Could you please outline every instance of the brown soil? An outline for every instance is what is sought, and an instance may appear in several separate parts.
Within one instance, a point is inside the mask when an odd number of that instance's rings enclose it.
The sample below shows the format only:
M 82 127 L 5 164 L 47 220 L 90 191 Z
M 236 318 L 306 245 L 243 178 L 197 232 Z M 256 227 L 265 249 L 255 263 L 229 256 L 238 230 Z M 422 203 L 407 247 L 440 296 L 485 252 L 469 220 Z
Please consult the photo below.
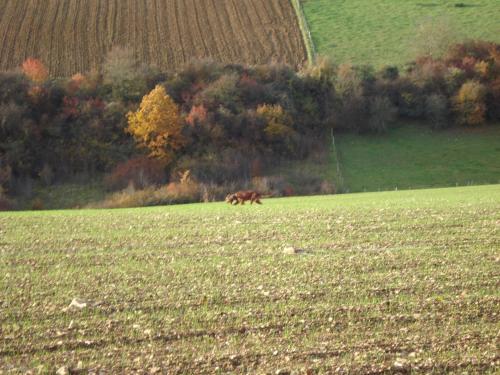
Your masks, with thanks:
M 114 45 L 131 47 L 141 62 L 155 65 L 164 70 L 174 70 L 194 59 L 208 58 L 225 63 L 261 64 L 274 61 L 287 63 L 296 67 L 304 63 L 306 54 L 295 14 L 289 0 L 83 0 L 0 0 L 0 70 L 16 68 L 28 57 L 37 57 L 47 65 L 52 75 L 66 76 L 99 68 L 106 54 Z

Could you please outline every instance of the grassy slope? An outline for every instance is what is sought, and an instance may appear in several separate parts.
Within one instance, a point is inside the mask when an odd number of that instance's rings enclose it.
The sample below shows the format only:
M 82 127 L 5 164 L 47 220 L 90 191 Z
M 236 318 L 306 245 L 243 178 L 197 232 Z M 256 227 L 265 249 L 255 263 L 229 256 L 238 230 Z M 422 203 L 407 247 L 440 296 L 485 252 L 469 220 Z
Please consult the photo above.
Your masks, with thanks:
M 31 209 L 33 202 L 39 199 L 43 204 L 43 209 L 62 209 L 79 207 L 83 207 L 90 202 L 96 202 L 101 200 L 105 197 L 106 192 L 102 183 L 92 182 L 79 184 L 75 183 L 70 183 L 59 185 L 53 185 L 49 187 L 41 186 L 40 185 L 36 186 L 33 192 L 33 197 L 34 198 L 22 201 L 19 208 L 27 210 Z
M 473 129 L 456 128 L 443 131 L 433 131 L 425 126 L 405 125 L 382 136 L 345 134 L 337 135 L 337 141 L 346 188 L 350 192 L 402 189 L 429 187 L 492 183 L 500 183 L 500 129 L 498 125 Z
M 405 124 L 401 127 L 379 136 L 348 134 L 337 134 L 336 140 L 344 186 L 338 185 L 335 154 L 319 150 L 308 159 L 303 161 L 284 161 L 264 172 L 269 175 L 281 175 L 298 192 L 306 192 L 303 174 L 335 183 L 340 192 L 353 192 L 387 190 L 432 187 L 457 186 L 493 183 L 500 183 L 500 125 L 494 125 L 475 129 L 455 128 L 442 131 L 433 131 L 426 126 Z M 56 185 L 49 188 L 38 186 L 34 191 L 33 198 L 21 202 L 20 209 L 30 209 L 35 198 L 41 199 L 45 209 L 71 208 L 102 200 L 106 194 L 102 184 L 94 183 L 85 185 L 72 184 Z
M 463 2 L 469 6 L 461 8 L 453 7 L 459 1 L 398 0 L 303 0 L 305 13 L 312 33 L 317 52 L 323 55 L 332 56 L 336 62 L 351 62 L 359 64 L 372 64 L 376 66 L 402 64 L 412 59 L 411 43 L 417 24 L 427 17 L 445 17 L 451 20 L 461 34 L 469 38 L 500 41 L 500 5 L 498 0 L 468 0 Z
M 110 372 L 130 373 L 134 370 L 148 369 L 188 373 L 221 371 L 275 372 L 279 369 L 342 370 L 363 373 L 377 370 L 436 372 L 492 373 L 500 366 L 497 348 L 500 301 L 498 271 L 499 253 L 500 185 L 474 187 L 265 200 L 262 206 L 231 207 L 222 203 L 121 210 L 0 213 L 0 372 L 13 366 L 21 371 L 38 365 L 49 372 L 63 365 L 74 366 L 80 361 L 84 369 L 106 368 Z M 63 310 L 76 296 L 91 300 L 97 305 L 82 311 Z M 283 255 L 282 248 L 286 243 L 308 250 L 307 254 Z

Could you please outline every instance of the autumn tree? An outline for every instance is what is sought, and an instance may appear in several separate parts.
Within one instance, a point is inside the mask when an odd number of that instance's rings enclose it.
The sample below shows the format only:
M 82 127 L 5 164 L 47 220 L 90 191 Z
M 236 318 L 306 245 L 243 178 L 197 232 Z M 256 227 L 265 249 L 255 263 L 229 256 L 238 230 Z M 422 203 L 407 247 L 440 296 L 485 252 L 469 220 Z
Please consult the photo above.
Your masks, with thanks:
M 480 125 L 485 121 L 486 107 L 485 103 L 486 89 L 484 85 L 477 81 L 473 80 L 469 80 L 463 84 L 454 99 L 454 109 L 458 118 L 458 122 L 464 125 Z
M 266 120 L 267 124 L 264 130 L 267 136 L 271 139 L 279 139 L 288 136 L 293 133 L 293 129 L 289 128 L 292 121 L 291 117 L 285 112 L 281 105 L 276 105 L 262 104 L 257 109 L 257 114 Z
M 182 134 L 182 130 L 181 119 L 178 106 L 166 92 L 164 87 L 157 85 L 151 92 L 143 97 L 139 110 L 135 112 L 129 112 L 127 116 L 129 125 L 126 131 L 132 134 L 139 146 L 147 148 L 150 152 L 150 156 L 161 159 L 167 164 L 171 162 L 175 156 L 175 152 L 179 150 L 185 145 L 186 141 Z
M 462 39 L 462 36 L 458 28 L 450 18 L 443 16 L 438 17 L 427 17 L 419 22 L 413 34 L 413 39 L 410 44 L 414 51 L 416 57 L 430 57 L 434 58 L 442 56 L 450 46 Z
M 46 81 L 48 77 L 48 70 L 40 60 L 33 58 L 29 58 L 23 62 L 22 67 L 24 73 L 29 79 L 35 83 L 40 84 Z
M 266 127 L 264 128 L 264 132 L 268 140 L 275 143 L 284 145 L 286 150 L 291 152 L 295 149 L 297 134 L 295 130 L 291 127 L 292 119 L 290 115 L 283 109 L 281 105 L 262 104 L 257 109 L 257 114 L 266 121 Z

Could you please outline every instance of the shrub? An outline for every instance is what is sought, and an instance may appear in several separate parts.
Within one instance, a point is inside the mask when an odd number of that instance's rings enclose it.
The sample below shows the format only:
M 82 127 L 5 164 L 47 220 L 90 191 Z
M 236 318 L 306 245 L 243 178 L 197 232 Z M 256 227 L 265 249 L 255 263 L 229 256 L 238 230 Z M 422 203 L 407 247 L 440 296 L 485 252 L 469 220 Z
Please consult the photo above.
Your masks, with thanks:
M 12 169 L 9 164 L 4 166 L 0 167 L 0 195 L 1 197 L 4 191 L 2 190 L 5 189 L 10 185 L 12 177 Z
M 195 202 L 199 202 L 201 197 L 201 192 L 200 187 L 198 183 L 190 179 L 182 181 L 170 183 L 164 188 L 168 196 L 172 202 L 179 203 Z
M 67 90 L 68 94 L 73 95 L 83 87 L 86 85 L 86 78 L 83 74 L 79 73 L 75 73 L 67 83 L 66 88 L 66 92 Z
M 13 102 L 19 104 L 24 104 L 26 100 L 26 91 L 29 84 L 25 75 L 17 73 L 11 72 L 0 72 L 0 103 Z
M 52 169 L 48 163 L 45 163 L 42 169 L 39 173 L 39 176 L 44 184 L 47 186 L 51 185 L 53 181 L 54 177 L 54 173 Z
M 42 199 L 40 198 L 36 198 L 32 201 L 31 206 L 31 210 L 43 210 L 44 208 L 44 204 Z
M 336 193 L 336 189 L 334 183 L 328 180 L 324 180 L 321 182 L 320 189 L 320 193 L 323 194 L 334 194 Z
M 89 207 L 102 208 L 116 208 L 137 207 L 176 204 L 181 203 L 199 202 L 201 197 L 199 185 L 192 180 L 187 182 L 174 182 L 162 187 L 150 187 L 140 190 L 136 190 L 132 185 L 122 191 L 113 193 L 109 195 L 102 201 L 89 205 Z
M 210 183 L 202 183 L 204 184 L 199 184 L 200 194 L 201 201 L 206 202 L 223 201 L 228 194 L 243 189 L 245 185 L 239 185 L 235 183 L 232 183 L 221 185 Z
M 437 94 L 433 94 L 426 98 L 425 107 L 426 105 L 426 117 L 429 122 L 433 128 L 438 129 L 446 127 L 448 124 L 449 114 L 449 110 L 448 101 L 446 97 L 442 95 Z
M 9 211 L 14 209 L 14 202 L 11 200 L 6 196 L 4 188 L 0 185 L 0 211 Z
M 469 78 L 472 78 L 474 74 L 474 66 L 479 61 L 485 61 L 494 60 L 497 52 L 498 44 L 491 42 L 476 40 L 469 40 L 462 43 L 458 43 L 451 46 L 448 50 L 444 58 L 444 62 L 449 66 L 454 66 L 464 70 L 468 70 Z
M 488 115 L 490 119 L 496 120 L 500 120 L 500 77 L 491 82 L 489 88 L 489 92 L 486 99 L 488 110 Z
M 239 150 L 231 148 L 226 148 L 218 152 L 207 152 L 197 157 L 190 156 L 186 156 L 179 160 L 175 172 L 185 170 L 190 170 L 193 179 L 201 183 L 214 183 L 220 185 L 235 181 L 248 180 L 250 176 L 251 159 L 249 155 Z
M 0 196 L 0 211 L 10 211 L 14 209 L 14 205 L 13 202 L 6 197 L 4 196 Z
M 398 104 L 399 113 L 402 117 L 406 117 L 414 119 L 420 119 L 424 116 L 425 112 L 425 96 L 416 88 L 412 88 L 407 91 L 405 89 L 401 92 Z
M 286 151 L 291 152 L 296 148 L 296 140 L 298 137 L 297 133 L 291 127 L 292 120 L 289 114 L 285 112 L 281 105 L 273 105 L 263 104 L 258 107 L 256 113 L 266 121 L 266 125 L 264 132 L 268 140 L 283 145 Z
M 116 166 L 112 173 L 105 177 L 105 184 L 108 189 L 114 190 L 123 189 L 131 184 L 138 189 L 143 189 L 151 185 L 157 185 L 163 183 L 165 180 L 165 165 L 162 161 L 144 156 L 138 156 Z
M 387 131 L 389 124 L 394 121 L 397 113 L 397 109 L 395 108 L 387 97 L 376 96 L 369 101 L 369 118 L 368 122 L 369 130 L 374 132 L 381 133 Z
M 138 64 L 133 51 L 126 47 L 114 46 L 109 52 L 106 57 L 103 67 L 104 82 L 111 86 L 114 99 L 136 100 L 146 93 L 147 88 L 145 80 L 139 73 Z
M 24 74 L 32 81 L 39 84 L 45 82 L 48 77 L 48 70 L 40 60 L 33 58 L 28 58 L 23 62 L 22 67 Z
M 447 89 L 448 95 L 450 95 L 458 90 L 466 80 L 466 76 L 465 72 L 461 69 L 453 66 L 448 68 L 444 75 L 445 84 Z
M 190 112 L 186 118 L 186 123 L 187 123 L 192 126 L 199 124 L 203 124 L 206 120 L 207 116 L 207 110 L 203 104 L 202 104 L 198 106 L 196 106 L 196 105 L 192 107 Z
M 263 163 L 261 158 L 255 158 L 251 161 L 250 166 L 250 173 L 251 177 L 257 177 L 262 175 L 263 169 Z
M 486 90 L 484 85 L 477 81 L 469 80 L 463 84 L 456 96 L 453 98 L 454 102 L 454 109 L 459 123 L 465 125 L 473 125 L 471 126 L 482 124 L 485 120 L 486 109 L 485 102 Z
M 335 128 L 341 129 L 345 129 L 357 132 L 362 129 L 368 115 L 368 107 L 366 98 L 361 95 L 359 96 L 345 97 L 340 100 L 339 108 L 334 115 L 333 122 Z
M 276 175 L 274 176 L 270 176 L 256 177 L 252 178 L 252 188 L 257 191 L 263 194 L 274 196 L 280 196 L 284 195 L 285 191 L 289 186 L 289 185 L 283 176 Z
M 351 97 L 358 97 L 363 95 L 363 91 L 362 80 L 359 73 L 352 64 L 343 64 L 339 66 L 337 73 L 337 78 L 335 84 L 335 88 L 337 92 L 342 98 Z
M 380 72 L 380 77 L 384 79 L 392 81 L 397 79 L 398 77 L 399 79 L 399 70 L 397 66 L 384 66 Z
M 238 75 L 234 74 L 225 74 L 216 81 L 212 83 L 199 94 L 200 100 L 208 105 L 209 107 L 214 108 L 218 107 L 219 105 L 223 105 L 232 110 L 235 110 L 239 100 L 239 92 L 237 86 L 239 79 Z
M 321 191 L 321 185 L 324 180 L 322 177 L 312 172 L 305 169 L 298 169 L 290 173 L 288 182 L 292 186 L 294 194 L 301 195 L 307 195 L 316 194 Z

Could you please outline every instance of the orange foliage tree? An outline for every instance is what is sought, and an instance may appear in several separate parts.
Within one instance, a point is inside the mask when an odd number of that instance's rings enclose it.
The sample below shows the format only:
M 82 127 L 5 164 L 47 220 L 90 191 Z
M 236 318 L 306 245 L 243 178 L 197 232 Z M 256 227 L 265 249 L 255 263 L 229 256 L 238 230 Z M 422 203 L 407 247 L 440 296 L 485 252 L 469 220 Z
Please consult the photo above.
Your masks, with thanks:
M 135 112 L 129 112 L 127 116 L 129 125 L 126 131 L 133 135 L 139 146 L 147 148 L 150 152 L 150 156 L 161 159 L 167 164 L 172 161 L 176 151 L 181 149 L 185 145 L 186 141 L 182 134 L 182 124 L 178 106 L 166 92 L 163 86 L 157 85 L 151 92 L 143 97 L 139 110 Z
M 23 72 L 28 78 L 34 82 L 39 84 L 45 82 L 48 77 L 48 70 L 40 60 L 33 58 L 27 58 L 22 65 Z

